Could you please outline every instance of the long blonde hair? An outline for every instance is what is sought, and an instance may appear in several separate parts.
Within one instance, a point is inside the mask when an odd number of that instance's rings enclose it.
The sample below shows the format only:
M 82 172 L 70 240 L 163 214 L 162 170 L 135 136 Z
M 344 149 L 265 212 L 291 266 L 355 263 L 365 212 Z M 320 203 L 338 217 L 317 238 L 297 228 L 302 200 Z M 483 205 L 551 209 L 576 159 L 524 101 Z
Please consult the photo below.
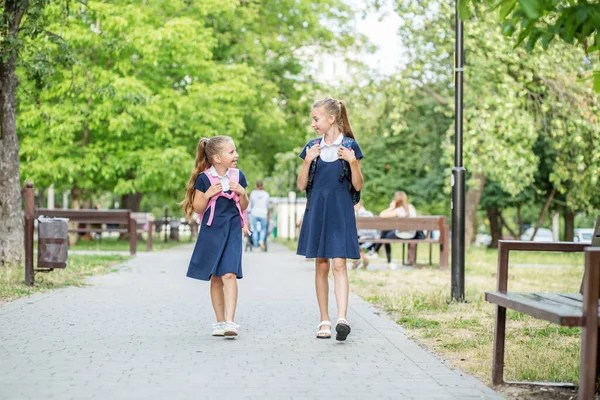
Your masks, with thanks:
M 325 98 L 318 101 L 313 104 L 313 108 L 322 107 L 325 112 L 329 115 L 334 115 L 337 126 L 344 136 L 349 137 L 355 140 L 355 136 L 353 132 L 348 118 L 346 106 L 344 101 L 330 98 Z
M 396 208 L 403 207 L 405 211 L 405 216 L 409 218 L 409 204 L 408 200 L 407 195 L 405 192 L 401 191 L 396 191 L 394 194 L 394 199 L 396 200 L 395 207 Z
M 185 214 L 188 220 L 191 219 L 193 212 L 193 203 L 195 191 L 196 190 L 194 186 L 196 180 L 200 174 L 211 166 L 213 161 L 213 157 L 221 152 L 225 143 L 229 141 L 233 141 L 231 137 L 227 136 L 217 136 L 210 138 L 202 138 L 198 143 L 195 165 L 187 185 L 185 198 L 181 203 Z

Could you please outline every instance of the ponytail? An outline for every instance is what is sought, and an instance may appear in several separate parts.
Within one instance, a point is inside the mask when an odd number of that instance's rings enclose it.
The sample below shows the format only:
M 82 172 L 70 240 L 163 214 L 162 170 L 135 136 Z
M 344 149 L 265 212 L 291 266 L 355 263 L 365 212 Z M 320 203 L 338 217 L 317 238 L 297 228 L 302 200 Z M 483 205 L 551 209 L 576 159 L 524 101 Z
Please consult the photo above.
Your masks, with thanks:
M 193 202 L 196 189 L 194 185 L 199 175 L 211 166 L 213 157 L 219 153 L 224 143 L 233 140 L 227 136 L 216 136 L 212 138 L 203 138 L 198 141 L 195 165 L 187 185 L 185 199 L 180 204 L 182 205 L 185 216 L 189 221 L 191 219 L 193 212 Z
M 186 196 L 182 203 L 183 210 L 186 217 L 189 221 L 191 219 L 193 212 L 193 203 L 195 191 L 195 182 L 200 173 L 210 167 L 210 163 L 207 161 L 206 156 L 205 147 L 208 140 L 207 138 L 202 138 L 198 143 L 195 165 L 186 188 Z
M 338 100 L 339 105 L 340 109 L 340 117 L 338 120 L 338 125 L 339 129 L 343 132 L 344 136 L 349 137 L 355 139 L 354 133 L 353 132 L 348 118 L 347 111 L 344 101 Z
M 331 98 L 326 98 L 321 100 L 314 103 L 312 108 L 322 107 L 327 114 L 335 116 L 338 129 L 342 132 L 344 136 L 349 137 L 355 140 L 355 136 L 353 132 L 348 118 L 347 111 L 344 101 Z

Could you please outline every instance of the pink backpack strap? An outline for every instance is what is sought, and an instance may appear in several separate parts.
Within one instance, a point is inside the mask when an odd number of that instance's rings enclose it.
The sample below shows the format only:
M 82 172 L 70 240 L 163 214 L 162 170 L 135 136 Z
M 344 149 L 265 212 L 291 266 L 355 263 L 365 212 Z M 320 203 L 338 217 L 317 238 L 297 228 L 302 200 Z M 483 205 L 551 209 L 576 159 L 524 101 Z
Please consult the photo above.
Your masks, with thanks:
M 219 196 L 225 197 L 230 199 L 234 199 L 237 208 L 240 214 L 241 218 L 241 225 L 244 226 L 247 220 L 247 216 L 246 212 L 241 210 L 239 199 L 239 195 L 237 193 L 227 194 L 221 191 L 221 193 L 214 195 L 209 201 L 205 210 L 200 216 L 201 222 L 204 214 L 210 210 L 209 218 L 207 222 L 207 226 L 211 226 L 214 216 L 214 211 L 216 207 L 216 202 Z M 230 181 L 231 182 L 239 183 L 239 178 L 240 174 L 239 169 L 230 168 L 228 172 Z M 202 173 L 205 173 L 211 185 L 220 182 L 219 178 L 210 174 L 208 169 Z
M 241 209 L 240 200 L 238 193 L 234 193 L 234 198 L 236 205 L 241 217 L 241 223 L 242 227 L 245 225 L 248 217 L 246 211 Z M 229 170 L 229 176 L 230 182 L 232 182 L 239 183 L 240 173 L 239 169 L 231 168 Z
M 210 210 L 209 219 L 207 222 L 207 224 L 209 227 L 212 223 L 214 217 L 214 213 L 217 197 L 218 199 L 219 195 L 214 195 L 209 201 L 204 211 L 200 216 L 200 221 L 202 221 L 204 214 Z M 220 181 L 218 177 L 216 177 L 209 173 L 208 169 L 203 172 L 207 177 L 211 186 L 216 183 Z

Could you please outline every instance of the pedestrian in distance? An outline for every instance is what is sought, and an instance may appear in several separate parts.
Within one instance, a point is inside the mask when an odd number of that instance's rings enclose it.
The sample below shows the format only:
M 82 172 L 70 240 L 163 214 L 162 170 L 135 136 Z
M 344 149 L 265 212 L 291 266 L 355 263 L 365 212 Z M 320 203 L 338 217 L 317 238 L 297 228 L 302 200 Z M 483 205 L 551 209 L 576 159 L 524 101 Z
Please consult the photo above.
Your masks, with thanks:
M 347 317 L 349 287 L 346 259 L 360 259 L 355 217 L 353 205 L 359 201 L 363 180 L 360 165 L 363 154 L 356 140 L 348 119 L 346 107 L 343 101 L 330 98 L 326 98 L 315 103 L 312 109 L 312 126 L 320 137 L 309 141 L 300 154 L 303 163 L 297 180 L 298 188 L 306 191 L 307 203 L 299 238 L 297 254 L 310 258 L 315 258 L 315 286 L 321 321 L 318 326 L 317 338 L 324 339 L 331 338 L 331 324 L 329 316 L 328 306 L 330 259 L 333 273 L 338 314 L 336 326 L 336 340 L 345 341 L 351 330 Z
M 245 210 L 250 202 L 246 192 L 247 180 L 243 172 L 236 168 L 239 156 L 233 141 L 229 136 L 216 136 L 211 138 L 202 138 L 198 143 L 195 165 L 188 184 L 185 199 L 182 203 L 186 215 L 189 220 L 194 212 L 198 213 L 201 222 L 198 237 L 192 254 L 187 273 L 188 277 L 210 282 L 210 295 L 217 321 L 213 326 L 212 335 L 233 338 L 239 334 L 239 326 L 234 321 L 238 295 L 237 279 L 242 279 L 242 229 L 246 224 Z

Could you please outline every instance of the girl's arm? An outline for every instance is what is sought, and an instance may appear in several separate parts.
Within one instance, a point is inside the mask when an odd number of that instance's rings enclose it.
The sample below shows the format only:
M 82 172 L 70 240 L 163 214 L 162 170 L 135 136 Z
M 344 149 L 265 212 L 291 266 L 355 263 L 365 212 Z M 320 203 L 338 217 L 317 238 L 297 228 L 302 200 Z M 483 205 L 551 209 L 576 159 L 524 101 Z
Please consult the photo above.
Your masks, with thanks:
M 242 194 L 240 194 L 240 206 L 242 210 L 246 210 L 248 207 L 249 203 L 249 199 L 247 194 L 244 189 L 244 193 Z
M 348 162 L 350 166 L 352 178 L 352 185 L 356 191 L 360 191 L 362 189 L 364 181 L 361 170 L 360 165 L 360 160 L 356 158 L 355 153 L 353 149 L 347 148 L 341 146 L 338 150 L 338 157 Z
M 312 162 L 305 159 L 303 162 L 302 166 L 297 179 L 297 186 L 299 190 L 303 191 L 307 188 L 308 182 L 308 177 L 311 163 Z
M 352 184 L 354 188 L 356 191 L 360 191 L 362 189 L 364 181 L 360 166 L 360 160 L 356 159 L 352 162 L 348 164 L 350 164 L 352 180 Z
M 210 197 L 205 195 L 207 194 L 197 189 L 195 191 L 193 203 L 193 210 L 198 214 L 202 214 L 206 208 L 210 199 Z
M 240 183 L 232 182 L 230 184 L 230 188 L 231 190 L 239 195 L 239 200 L 240 206 L 242 210 L 243 211 L 247 209 L 249 204 L 249 200 L 248 195 L 245 189 Z
M 299 190 L 303 191 L 307 188 L 308 182 L 308 177 L 312 161 L 316 159 L 320 155 L 321 147 L 318 145 L 314 145 L 308 149 L 305 156 L 301 169 L 297 179 L 297 185 Z
M 203 213 L 205 210 L 211 197 L 218 193 L 222 191 L 222 186 L 220 182 L 210 186 L 206 192 L 203 192 L 197 189 L 196 189 L 194 193 L 194 197 L 192 205 L 194 211 L 199 214 Z
M 388 209 L 382 211 L 379 216 L 385 218 L 389 218 L 398 217 L 398 216 L 397 212 L 393 209 L 388 208 Z

